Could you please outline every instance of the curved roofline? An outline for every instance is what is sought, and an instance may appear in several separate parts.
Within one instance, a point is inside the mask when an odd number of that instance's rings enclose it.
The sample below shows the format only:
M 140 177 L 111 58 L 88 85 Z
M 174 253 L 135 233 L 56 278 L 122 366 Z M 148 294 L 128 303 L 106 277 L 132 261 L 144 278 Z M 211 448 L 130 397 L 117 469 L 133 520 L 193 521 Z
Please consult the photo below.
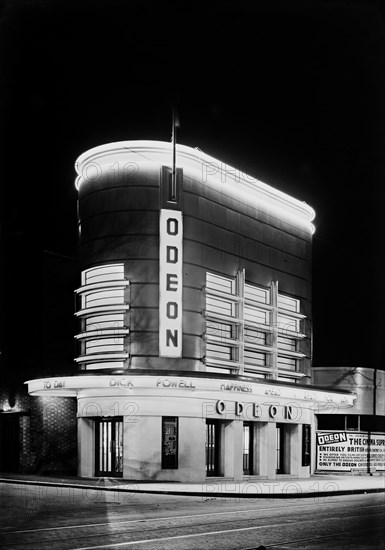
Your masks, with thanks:
M 202 184 L 212 183 L 221 186 L 225 192 L 231 185 L 231 192 L 240 195 L 244 195 L 255 199 L 271 208 L 281 210 L 283 214 L 291 214 L 314 234 L 314 227 L 312 223 L 315 217 L 315 210 L 303 201 L 297 199 L 199 150 L 185 145 L 177 144 L 176 149 L 177 166 L 201 175 Z M 143 140 L 123 141 L 109 143 L 89 149 L 78 157 L 75 164 L 75 168 L 77 172 L 76 184 L 77 190 L 85 179 L 84 170 L 92 165 L 96 168 L 106 164 L 108 158 L 124 154 L 124 160 L 129 163 L 152 162 L 158 164 L 172 165 L 172 143 L 167 142 Z

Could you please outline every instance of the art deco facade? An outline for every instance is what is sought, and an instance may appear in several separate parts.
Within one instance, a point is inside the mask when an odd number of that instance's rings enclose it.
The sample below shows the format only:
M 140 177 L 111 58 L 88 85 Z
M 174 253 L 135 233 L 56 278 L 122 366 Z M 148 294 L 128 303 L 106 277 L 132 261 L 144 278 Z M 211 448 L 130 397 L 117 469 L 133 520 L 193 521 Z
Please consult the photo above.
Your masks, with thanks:
M 79 243 L 82 274 L 76 294 L 79 329 L 76 336 L 78 375 L 28 381 L 30 395 L 77 397 L 79 476 L 122 476 L 127 479 L 150 480 L 204 481 L 207 477 L 223 477 L 239 480 L 253 476 L 269 478 L 284 474 L 306 477 L 314 470 L 315 414 L 333 402 L 339 411 L 353 406 L 354 394 L 343 390 L 331 391 L 310 385 L 311 361 L 311 248 L 314 212 L 311 207 L 191 147 L 177 146 L 175 175 L 171 143 L 144 141 L 110 143 L 85 152 L 76 163 L 79 198 Z

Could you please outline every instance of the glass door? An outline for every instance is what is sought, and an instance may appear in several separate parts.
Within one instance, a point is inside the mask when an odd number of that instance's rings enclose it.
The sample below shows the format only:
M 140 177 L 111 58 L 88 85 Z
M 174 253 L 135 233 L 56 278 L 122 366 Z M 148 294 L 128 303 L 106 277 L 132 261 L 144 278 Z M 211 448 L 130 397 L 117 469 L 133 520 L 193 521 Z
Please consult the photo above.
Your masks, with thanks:
M 284 426 L 281 424 L 276 424 L 276 474 L 280 474 L 284 473 Z
M 101 476 L 122 477 L 123 473 L 123 422 L 121 418 L 105 418 L 96 421 L 96 475 Z
M 219 475 L 218 459 L 219 455 L 219 426 L 217 421 L 213 420 L 207 420 L 206 423 L 206 476 L 215 476 Z
M 244 475 L 253 475 L 253 426 L 251 422 L 244 422 L 243 425 L 243 471 Z

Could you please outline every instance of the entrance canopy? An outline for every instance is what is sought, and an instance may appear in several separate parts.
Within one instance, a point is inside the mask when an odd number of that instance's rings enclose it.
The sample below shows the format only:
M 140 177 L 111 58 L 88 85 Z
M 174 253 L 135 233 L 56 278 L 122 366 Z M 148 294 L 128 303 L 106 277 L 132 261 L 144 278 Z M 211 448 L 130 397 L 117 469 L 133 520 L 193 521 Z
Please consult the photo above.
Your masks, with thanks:
M 266 382 L 243 381 L 224 378 L 214 378 L 193 376 L 190 372 L 187 376 L 173 375 L 109 375 L 81 376 L 46 378 L 27 381 L 29 394 L 34 396 L 86 397 L 138 396 L 151 398 L 188 397 L 192 399 L 199 399 L 206 398 L 224 400 L 233 399 L 239 401 L 248 402 L 265 400 L 267 402 L 292 400 L 301 404 L 301 408 L 314 409 L 321 406 L 336 407 L 340 409 L 353 407 L 356 396 L 353 392 L 343 391 L 331 391 L 312 386 L 287 385 L 270 381 Z

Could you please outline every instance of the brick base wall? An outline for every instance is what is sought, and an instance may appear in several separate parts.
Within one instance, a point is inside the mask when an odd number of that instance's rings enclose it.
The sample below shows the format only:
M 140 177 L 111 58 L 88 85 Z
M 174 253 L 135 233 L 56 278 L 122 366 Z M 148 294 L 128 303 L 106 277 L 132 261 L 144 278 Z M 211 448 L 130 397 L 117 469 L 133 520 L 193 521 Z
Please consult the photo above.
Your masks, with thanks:
M 12 411 L 6 414 L 17 414 L 19 419 L 19 464 L 15 464 L 15 472 L 24 473 L 47 474 L 58 474 L 77 475 L 77 439 L 76 398 L 54 398 L 32 397 L 27 394 L 24 388 L 16 393 L 16 401 Z M 0 403 L 8 403 L 7 391 L 3 390 L 0 395 Z

